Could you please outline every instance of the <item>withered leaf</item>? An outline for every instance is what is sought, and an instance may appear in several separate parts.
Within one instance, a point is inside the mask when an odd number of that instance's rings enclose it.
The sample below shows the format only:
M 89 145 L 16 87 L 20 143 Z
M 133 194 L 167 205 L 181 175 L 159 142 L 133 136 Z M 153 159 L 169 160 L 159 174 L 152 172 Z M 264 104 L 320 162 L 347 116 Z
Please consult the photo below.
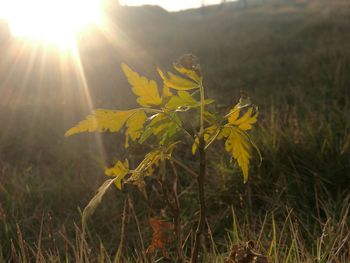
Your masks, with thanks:
M 152 241 L 148 248 L 147 249 L 146 253 L 152 253 L 156 251 L 156 250 L 160 250 L 163 256 L 167 258 L 171 258 L 170 257 L 167 247 L 171 242 L 172 238 L 173 224 L 170 223 L 164 220 L 163 220 L 156 218 L 150 218 L 150 224 L 153 230 Z

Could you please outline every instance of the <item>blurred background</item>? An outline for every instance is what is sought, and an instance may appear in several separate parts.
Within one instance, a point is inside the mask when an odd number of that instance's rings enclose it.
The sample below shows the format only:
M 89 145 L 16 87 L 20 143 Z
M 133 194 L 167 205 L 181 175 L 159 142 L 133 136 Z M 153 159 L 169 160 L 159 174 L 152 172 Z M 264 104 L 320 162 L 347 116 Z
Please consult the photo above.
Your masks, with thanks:
M 332 222 L 333 235 L 343 221 L 344 232 L 335 235 L 343 240 L 349 237 L 344 234 L 350 222 L 347 215 L 350 181 L 350 2 L 346 0 L 251 0 L 229 1 L 161 1 L 145 2 L 133 0 L 124 1 L 100 0 L 102 23 L 90 23 L 72 31 L 59 31 L 60 27 L 49 30 L 51 38 L 43 38 L 45 31 L 36 39 L 13 32 L 16 22 L 29 25 L 34 13 L 28 16 L 32 9 L 16 5 L 19 13 L 0 11 L 0 91 L 0 241 L 3 259 L 11 261 L 20 250 L 22 239 L 36 252 L 39 239 L 43 250 L 48 255 L 74 254 L 68 247 L 65 251 L 65 240 L 75 240 L 76 230 L 75 224 L 80 225 L 80 213 L 105 178 L 103 168 L 123 156 L 123 139 L 114 134 L 105 134 L 99 137 L 93 134 L 85 134 L 66 139 L 63 133 L 97 108 L 126 109 L 135 106 L 134 97 L 119 65 L 124 62 L 143 75 L 161 81 L 156 72 L 157 65 L 168 70 L 181 54 L 192 53 L 200 58 L 207 95 L 218 102 L 223 109 L 228 110 L 239 100 L 239 90 L 245 89 L 260 110 L 259 122 L 252 135 L 262 154 L 262 163 L 256 155 L 252 163 L 250 181 L 244 186 L 241 173 L 227 158 L 216 151 L 209 152 L 208 201 L 208 217 L 213 226 L 212 235 L 219 241 L 218 252 L 224 245 L 227 231 L 232 230 L 232 207 L 242 226 L 241 238 L 257 238 L 265 216 L 273 214 L 278 225 L 282 226 L 292 210 L 296 222 L 302 230 L 303 256 L 316 250 L 314 244 L 324 231 L 324 222 Z M 114 189 L 109 191 L 101 206 L 91 220 L 91 251 L 100 251 L 100 240 L 108 253 L 114 253 L 119 239 L 119 226 L 124 200 L 128 192 Z M 194 191 L 182 199 L 184 218 L 191 222 L 197 196 Z M 130 249 L 139 247 L 135 223 L 130 223 L 127 240 Z M 135 210 L 142 226 L 147 226 L 143 204 L 136 204 Z M 350 245 L 348 240 L 341 246 L 342 258 L 346 262 Z M 55 36 L 66 36 L 73 32 L 74 36 L 64 42 L 55 42 Z M 185 174 L 180 174 L 182 186 L 190 186 L 190 178 Z M 58 26 L 70 17 L 63 11 Z M 268 250 L 269 246 L 261 242 L 262 249 Z M 273 239 L 267 232 L 265 241 Z M 138 194 L 132 193 L 137 201 Z M 270 221 L 268 230 L 273 229 Z M 45 25 L 45 19 L 39 23 Z

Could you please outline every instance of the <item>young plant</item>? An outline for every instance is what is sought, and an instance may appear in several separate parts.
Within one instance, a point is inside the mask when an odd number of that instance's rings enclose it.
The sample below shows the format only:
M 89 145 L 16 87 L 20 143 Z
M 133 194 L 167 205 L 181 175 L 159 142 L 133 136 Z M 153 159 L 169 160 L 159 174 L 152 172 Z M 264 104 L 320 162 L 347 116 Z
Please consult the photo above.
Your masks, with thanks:
M 199 258 L 200 240 L 204 238 L 205 218 L 205 201 L 206 151 L 214 142 L 224 140 L 226 150 L 238 164 L 243 173 L 244 183 L 248 178 L 248 172 L 252 149 L 255 147 L 247 133 L 257 121 L 258 112 L 257 107 L 252 104 L 245 93 L 241 93 L 241 100 L 226 115 L 221 116 L 209 110 L 210 104 L 214 104 L 213 100 L 205 98 L 202 73 L 198 59 L 192 55 L 184 55 L 173 65 L 178 74 L 157 70 L 163 82 L 161 92 L 156 82 L 138 74 L 125 64 L 122 64 L 122 69 L 137 98 L 137 102 L 141 107 L 124 111 L 116 110 L 97 109 L 94 113 L 67 131 L 65 136 L 69 136 L 83 132 L 123 132 L 125 136 L 125 148 L 129 147 L 130 141 L 140 144 L 148 143 L 153 147 L 136 167 L 130 167 L 128 159 L 116 162 L 114 166 L 105 170 L 105 174 L 110 177 L 98 190 L 83 212 L 82 221 L 85 228 L 87 217 L 93 212 L 108 188 L 113 184 L 120 190 L 124 184 L 134 184 L 147 197 L 145 177 L 153 177 L 161 183 L 165 200 L 172 211 L 174 219 L 174 231 L 177 238 L 177 252 L 180 263 L 184 261 L 182 246 L 180 215 L 180 204 L 177 192 L 177 177 L 176 166 L 180 167 L 196 178 L 198 185 L 198 194 L 200 209 L 200 214 L 191 255 L 191 262 L 198 262 Z M 186 165 L 185 160 L 181 160 L 174 157 L 174 153 L 186 142 L 194 155 L 198 153 L 199 165 L 198 173 Z M 172 190 L 168 190 L 168 167 L 172 168 L 173 173 L 172 182 Z M 153 220 L 152 226 L 161 224 Z

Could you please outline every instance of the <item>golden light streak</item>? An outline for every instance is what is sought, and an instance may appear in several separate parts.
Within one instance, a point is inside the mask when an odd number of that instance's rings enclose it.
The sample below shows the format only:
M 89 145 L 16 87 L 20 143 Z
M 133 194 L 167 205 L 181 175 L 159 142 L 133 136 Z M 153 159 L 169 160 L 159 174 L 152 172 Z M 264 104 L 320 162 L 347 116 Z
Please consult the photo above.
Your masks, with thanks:
M 93 112 L 95 108 L 94 107 L 90 92 L 89 90 L 87 78 L 86 78 L 78 49 L 76 47 L 72 49 L 71 48 L 70 54 L 72 58 L 74 65 L 73 65 L 76 72 L 76 75 L 78 79 L 78 82 L 79 86 L 82 90 L 82 96 L 84 97 L 87 104 L 91 113 Z M 102 156 L 103 165 L 105 165 L 106 155 L 106 154 L 100 133 L 96 133 L 95 136 L 96 141 L 100 156 Z
M 42 101 L 44 90 L 40 90 L 43 85 L 51 84 L 47 80 L 51 75 L 56 76 L 55 70 L 56 62 L 59 62 L 59 68 L 61 76 L 61 85 L 72 82 L 78 84 L 80 95 L 82 99 L 77 99 L 76 102 L 84 101 L 81 106 L 88 106 L 90 112 L 93 112 L 94 107 L 89 88 L 76 42 L 79 33 L 90 26 L 98 27 L 102 29 L 104 22 L 102 0 L 0 0 L 0 16 L 8 21 L 12 35 L 19 39 L 12 70 L 19 70 L 16 66 L 17 61 L 23 61 L 24 58 L 29 60 L 25 71 L 21 80 L 21 88 L 18 94 L 18 104 L 22 99 L 22 94 L 27 87 L 32 76 L 33 70 L 40 72 L 35 72 L 37 80 L 36 85 L 37 94 L 33 94 L 35 105 L 39 105 Z M 100 134 L 96 134 L 96 142 L 101 156 L 105 159 L 105 152 Z M 75 93 L 62 85 L 61 90 L 63 95 L 68 97 Z M 69 72 L 64 72 L 66 68 Z M 58 83 L 53 82 L 53 86 Z M 28 52 L 31 52 L 28 58 Z M 11 71 L 9 75 L 12 76 Z

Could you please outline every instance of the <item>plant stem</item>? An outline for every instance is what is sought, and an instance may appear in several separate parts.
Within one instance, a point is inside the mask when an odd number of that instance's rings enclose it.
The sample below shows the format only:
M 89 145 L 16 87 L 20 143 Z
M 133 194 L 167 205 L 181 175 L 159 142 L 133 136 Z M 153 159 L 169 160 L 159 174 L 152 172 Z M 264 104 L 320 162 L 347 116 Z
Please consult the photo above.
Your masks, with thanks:
M 191 263 L 197 263 L 199 258 L 198 258 L 200 242 L 203 237 L 206 217 L 205 212 L 206 212 L 205 197 L 205 191 L 204 186 L 206 170 L 205 142 L 204 137 L 204 105 L 205 107 L 204 98 L 205 98 L 204 93 L 204 89 L 201 81 L 200 90 L 200 97 L 201 101 L 200 114 L 200 128 L 198 137 L 199 139 L 199 147 L 198 145 L 199 157 L 200 166 L 199 169 L 199 175 L 197 179 L 198 185 L 198 194 L 200 209 L 200 216 L 197 227 L 195 237 L 194 246 L 192 252 L 191 259 Z
M 173 162 L 171 161 L 170 161 L 173 172 L 173 184 L 172 193 L 174 200 L 173 214 L 174 218 L 174 231 L 176 235 L 177 241 L 177 245 L 178 263 L 182 263 L 185 262 L 182 246 L 182 238 L 181 225 L 180 208 L 180 204 L 178 195 L 177 190 L 177 186 L 178 176 L 176 168 Z
M 142 251 L 143 258 L 146 259 L 146 250 L 144 245 L 144 241 L 140 225 L 139 221 L 136 214 L 133 202 L 131 198 L 129 197 L 128 199 L 129 207 L 131 210 L 133 214 L 136 224 L 140 240 Z
M 199 135 L 200 137 L 204 137 L 204 118 L 205 102 L 205 98 L 204 89 L 202 81 L 201 82 L 199 87 L 200 87 L 199 91 L 200 89 L 200 128 Z

